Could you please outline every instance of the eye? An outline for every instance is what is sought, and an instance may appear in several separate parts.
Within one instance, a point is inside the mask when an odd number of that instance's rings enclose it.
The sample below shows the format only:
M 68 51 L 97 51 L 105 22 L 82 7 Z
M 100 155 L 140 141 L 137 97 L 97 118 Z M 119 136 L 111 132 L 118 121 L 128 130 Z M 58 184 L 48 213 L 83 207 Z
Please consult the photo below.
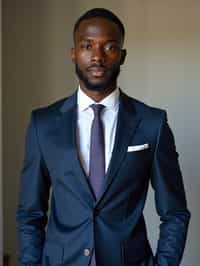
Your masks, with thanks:
M 81 43 L 80 46 L 81 49 L 86 50 L 91 50 L 92 49 L 92 45 L 89 43 Z
M 120 51 L 120 47 L 116 44 L 107 44 L 104 48 L 105 52 L 108 53 L 118 53 Z

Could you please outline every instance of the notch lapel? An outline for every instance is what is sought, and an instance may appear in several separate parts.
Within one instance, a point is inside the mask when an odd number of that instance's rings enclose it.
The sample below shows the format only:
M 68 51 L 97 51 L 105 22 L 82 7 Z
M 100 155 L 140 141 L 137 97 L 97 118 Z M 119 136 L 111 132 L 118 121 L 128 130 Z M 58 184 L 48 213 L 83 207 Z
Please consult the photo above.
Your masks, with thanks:
M 119 109 L 117 126 L 116 133 L 115 142 L 112 155 L 105 179 L 104 183 L 102 187 L 102 192 L 100 197 L 96 204 L 99 204 L 103 197 L 106 192 L 107 191 L 116 175 L 116 174 L 120 167 L 123 160 L 126 155 L 130 139 L 132 138 L 138 126 L 141 119 L 140 118 L 138 114 L 137 114 L 132 101 L 129 97 L 121 92 L 120 97 Z
M 63 150 L 62 155 L 64 160 L 68 165 L 65 169 L 65 165 L 63 165 L 64 169 L 64 175 L 67 176 L 67 171 L 74 174 L 68 178 L 68 185 L 71 189 L 79 197 L 82 202 L 87 202 L 90 207 L 93 207 L 95 199 L 90 187 L 87 177 L 79 159 L 78 152 L 76 137 L 77 113 L 77 92 L 75 94 L 68 98 L 60 110 L 62 112 L 59 127 L 59 132 L 57 136 L 59 142 L 62 150 Z

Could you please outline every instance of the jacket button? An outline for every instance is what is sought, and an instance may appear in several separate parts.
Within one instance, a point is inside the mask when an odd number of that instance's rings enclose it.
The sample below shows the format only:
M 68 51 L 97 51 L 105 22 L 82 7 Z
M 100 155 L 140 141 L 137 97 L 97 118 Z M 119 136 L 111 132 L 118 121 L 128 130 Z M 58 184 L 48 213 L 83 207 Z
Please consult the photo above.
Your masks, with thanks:
M 90 254 L 90 250 L 86 248 L 85 250 L 84 248 L 84 256 L 89 256 Z
M 98 215 L 100 211 L 98 208 L 95 208 L 94 211 L 94 215 Z

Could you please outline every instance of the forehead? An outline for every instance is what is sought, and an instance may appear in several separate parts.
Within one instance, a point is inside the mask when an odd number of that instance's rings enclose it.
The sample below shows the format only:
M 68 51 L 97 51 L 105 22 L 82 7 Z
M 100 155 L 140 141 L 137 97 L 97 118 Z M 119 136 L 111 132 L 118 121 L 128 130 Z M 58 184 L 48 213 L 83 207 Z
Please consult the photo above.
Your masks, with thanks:
M 81 21 L 78 28 L 75 33 L 75 41 L 78 41 L 83 39 L 106 38 L 122 42 L 122 35 L 118 26 L 118 25 L 111 21 L 105 18 L 102 18 L 98 17 L 96 18 L 92 18 Z

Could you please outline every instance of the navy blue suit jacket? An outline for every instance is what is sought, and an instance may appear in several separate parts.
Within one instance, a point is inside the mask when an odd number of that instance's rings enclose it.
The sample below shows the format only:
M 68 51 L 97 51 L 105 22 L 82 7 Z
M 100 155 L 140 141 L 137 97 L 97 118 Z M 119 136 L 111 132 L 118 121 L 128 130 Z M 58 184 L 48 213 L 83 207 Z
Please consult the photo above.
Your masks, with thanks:
M 190 214 L 187 208 L 182 178 L 178 162 L 178 155 L 176 151 L 173 136 L 167 123 L 165 111 L 150 107 L 128 96 L 121 92 L 116 137 L 111 160 L 102 189 L 100 199 L 96 201 L 78 157 L 76 138 L 77 93 L 46 108 L 42 108 L 33 112 L 27 133 L 25 157 L 21 175 L 20 196 L 17 214 L 20 250 L 20 265 L 45 266 L 89 266 L 92 251 L 95 245 L 97 266 L 179 266 L 184 248 Z M 148 241 L 143 213 L 149 183 L 150 181 L 155 192 L 155 202 L 157 211 L 161 219 L 160 234 L 156 253 L 154 257 Z M 128 146 L 142 145 L 147 143 L 149 148 L 138 151 L 127 152 Z M 48 205 L 50 189 L 52 189 L 51 201 Z M 49 209 L 49 219 L 46 218 Z

